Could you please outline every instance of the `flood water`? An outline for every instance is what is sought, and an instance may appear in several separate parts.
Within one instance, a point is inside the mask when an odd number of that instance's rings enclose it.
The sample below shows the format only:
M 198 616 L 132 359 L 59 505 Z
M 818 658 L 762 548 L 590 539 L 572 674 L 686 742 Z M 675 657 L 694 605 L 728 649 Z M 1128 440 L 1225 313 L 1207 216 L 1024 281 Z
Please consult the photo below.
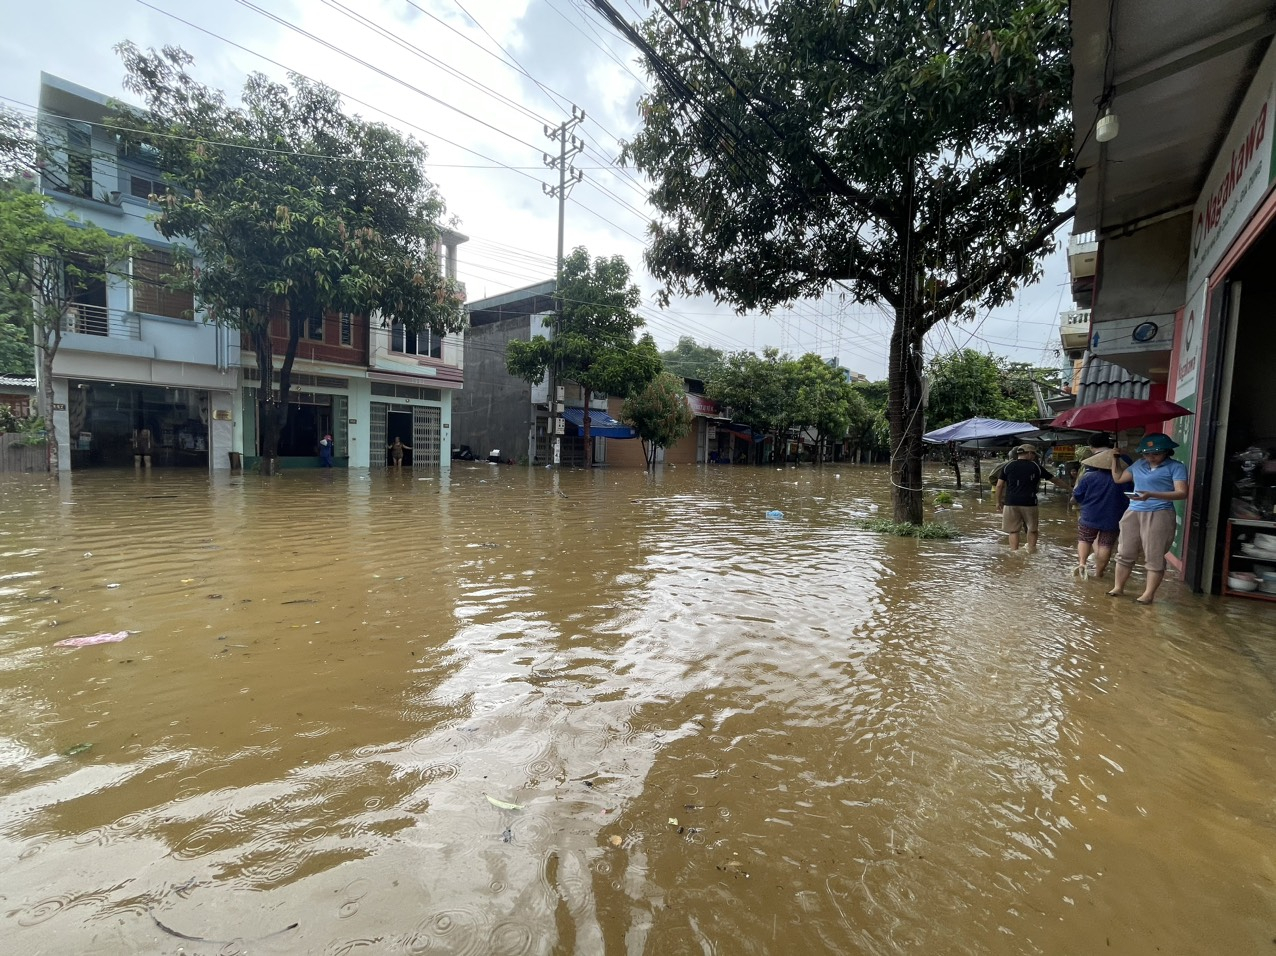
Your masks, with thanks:
M 460 463 L 449 473 L 288 472 L 276 479 L 154 471 L 5 479 L 0 492 L 0 953 L 780 954 L 833 953 L 1273 953 L 1276 934 L 1276 604 L 1195 596 L 1171 579 L 1153 608 L 1104 597 L 1105 583 L 1070 578 L 1074 522 L 1058 496 L 1044 504 L 1040 552 L 1007 554 L 992 503 L 966 488 L 949 518 L 966 533 L 957 541 L 894 540 L 858 529 L 860 518 L 890 513 L 887 474 L 874 468 L 670 468 L 657 475 L 602 469 L 590 473 Z M 124 641 L 77 648 L 52 646 L 65 638 L 126 631 Z

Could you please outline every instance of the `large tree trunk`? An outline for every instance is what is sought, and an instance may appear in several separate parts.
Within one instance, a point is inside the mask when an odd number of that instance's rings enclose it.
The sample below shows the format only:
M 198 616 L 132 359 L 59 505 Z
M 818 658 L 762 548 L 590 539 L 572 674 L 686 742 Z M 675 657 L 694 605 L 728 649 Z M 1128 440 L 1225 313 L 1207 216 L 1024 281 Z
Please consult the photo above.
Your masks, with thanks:
M 259 473 L 265 476 L 275 475 L 278 470 L 278 445 L 282 426 L 274 394 L 273 350 L 270 336 L 269 320 L 256 327 L 251 331 L 258 369 L 258 433 Z
M 587 470 L 593 467 L 593 448 L 591 436 L 590 390 L 582 385 L 583 396 L 583 406 L 582 429 L 584 446 L 583 450 L 584 456 L 584 466 Z
M 921 461 L 924 421 L 922 366 L 922 331 L 897 309 L 895 325 L 891 336 L 888 411 L 891 439 L 891 454 L 890 459 L 894 521 L 920 524 L 923 520 L 922 474 Z
M 55 328 L 52 332 L 43 329 L 42 341 L 40 350 L 42 398 L 46 432 L 47 466 L 49 471 L 56 475 L 60 466 L 60 458 L 54 408 L 53 363 L 60 341 L 60 329 Z

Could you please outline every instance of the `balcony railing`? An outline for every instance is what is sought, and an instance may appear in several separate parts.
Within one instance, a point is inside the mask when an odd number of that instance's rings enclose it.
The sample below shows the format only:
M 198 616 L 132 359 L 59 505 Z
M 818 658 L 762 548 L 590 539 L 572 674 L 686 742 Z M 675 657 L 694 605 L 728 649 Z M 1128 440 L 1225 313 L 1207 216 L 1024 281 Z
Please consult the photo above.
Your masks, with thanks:
M 110 309 L 104 306 L 84 304 L 77 304 L 69 307 L 64 315 L 63 333 L 69 332 L 106 337 L 121 338 L 141 341 L 140 316 L 132 312 L 122 312 L 112 316 Z
M 1068 249 L 1068 258 L 1071 277 L 1074 281 L 1083 278 L 1094 276 L 1096 272 L 1099 245 L 1097 232 L 1090 231 L 1073 235 L 1069 238 Z
M 1083 351 L 1088 345 L 1090 326 L 1091 310 L 1087 309 L 1065 311 L 1060 314 L 1060 327 L 1061 343 L 1065 352 L 1073 353 Z

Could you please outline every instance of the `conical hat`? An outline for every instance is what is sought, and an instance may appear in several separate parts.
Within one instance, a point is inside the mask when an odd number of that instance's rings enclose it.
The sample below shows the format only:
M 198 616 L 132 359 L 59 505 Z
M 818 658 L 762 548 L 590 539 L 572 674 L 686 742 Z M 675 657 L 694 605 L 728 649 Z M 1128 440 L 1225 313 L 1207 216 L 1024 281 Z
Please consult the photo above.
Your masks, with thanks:
M 1105 469 L 1110 469 L 1112 465 L 1112 451 L 1109 449 L 1104 449 L 1090 457 L 1083 460 L 1082 464 L 1090 468 Z

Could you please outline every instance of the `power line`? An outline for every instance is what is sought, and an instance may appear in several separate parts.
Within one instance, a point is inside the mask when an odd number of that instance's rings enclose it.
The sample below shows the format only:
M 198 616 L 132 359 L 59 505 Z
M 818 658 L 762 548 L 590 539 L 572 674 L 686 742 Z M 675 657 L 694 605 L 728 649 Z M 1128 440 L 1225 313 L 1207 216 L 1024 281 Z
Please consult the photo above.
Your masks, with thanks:
M 305 37 L 387 79 L 447 109 L 451 110 L 492 131 L 536 152 L 537 147 L 519 138 L 507 130 L 479 118 L 458 107 L 347 51 L 338 45 L 326 40 L 295 24 L 286 18 L 265 9 L 248 0 L 235 0 L 235 2 L 300 35 Z
M 375 111 L 401 125 L 412 129 L 506 169 L 539 183 L 541 180 L 522 171 L 522 167 L 511 166 L 414 123 L 392 114 L 373 104 L 344 92 L 334 87 L 328 87 L 344 99 L 364 106 Z M 322 82 L 298 70 L 292 68 L 259 52 L 143 0 L 134 0 L 139 4 L 258 58 L 279 68 L 315 83 Z

